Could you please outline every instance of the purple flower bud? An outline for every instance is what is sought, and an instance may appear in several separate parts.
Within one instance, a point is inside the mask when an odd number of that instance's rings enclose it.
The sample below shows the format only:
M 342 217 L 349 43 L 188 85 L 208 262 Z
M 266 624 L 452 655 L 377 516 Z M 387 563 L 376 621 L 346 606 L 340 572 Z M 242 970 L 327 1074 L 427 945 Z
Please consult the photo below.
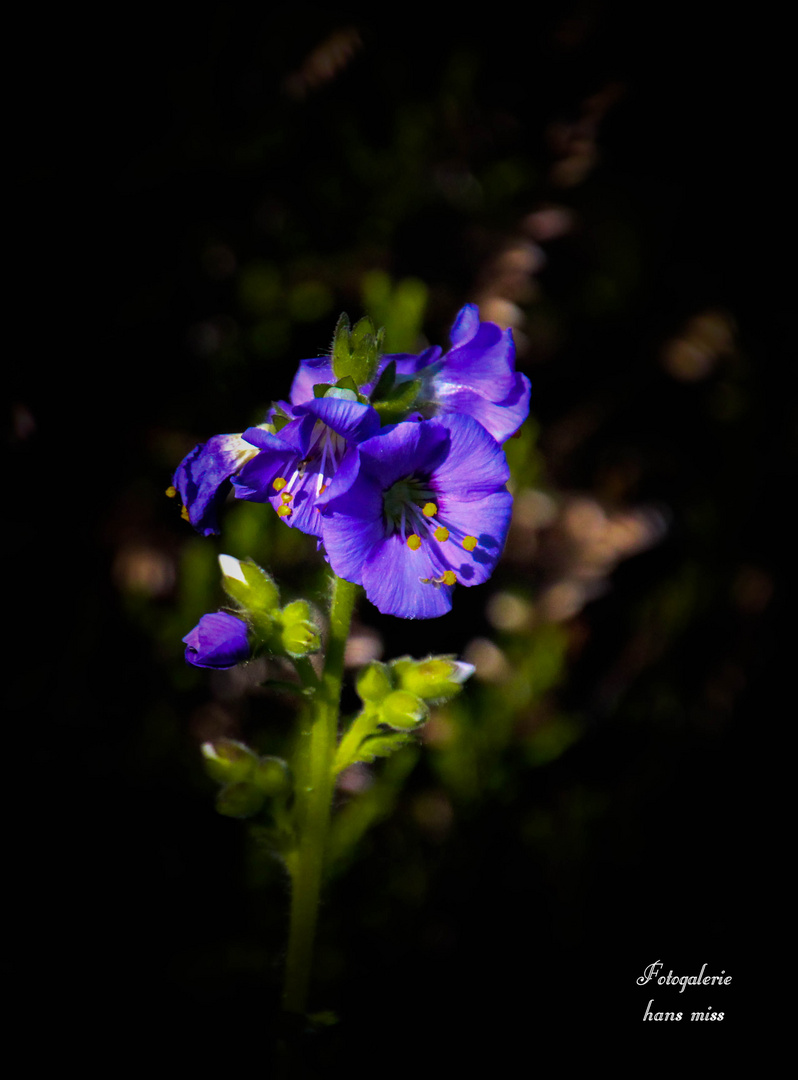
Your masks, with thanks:
M 250 657 L 251 653 L 246 623 L 235 616 L 222 612 L 203 615 L 198 625 L 182 639 L 186 644 L 185 659 L 193 665 L 202 668 L 223 669 L 230 668 Z

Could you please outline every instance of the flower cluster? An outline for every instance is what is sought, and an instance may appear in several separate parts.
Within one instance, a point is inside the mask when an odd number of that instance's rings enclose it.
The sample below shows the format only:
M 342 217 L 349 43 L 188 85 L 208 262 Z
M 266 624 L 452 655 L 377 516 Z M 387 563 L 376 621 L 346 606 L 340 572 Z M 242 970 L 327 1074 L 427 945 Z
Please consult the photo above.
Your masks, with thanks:
M 217 436 L 190 452 L 175 472 L 173 491 L 181 496 L 186 518 L 205 536 L 218 531 L 217 509 L 232 484 L 236 497 L 271 504 L 286 525 L 315 536 L 335 574 L 362 587 L 380 612 L 407 618 L 433 618 L 451 610 L 454 584 L 477 585 L 489 578 L 504 547 L 513 503 L 506 487 L 509 472 L 501 444 L 520 427 L 529 412 L 530 380 L 516 371 L 512 333 L 481 321 L 475 304 L 461 309 L 450 333 L 452 348 L 446 353 L 436 346 L 417 355 L 380 353 L 381 338 L 365 319 L 350 330 L 344 317 L 337 328 L 331 356 L 301 361 L 288 401 L 275 404 L 266 422 L 236 435 Z

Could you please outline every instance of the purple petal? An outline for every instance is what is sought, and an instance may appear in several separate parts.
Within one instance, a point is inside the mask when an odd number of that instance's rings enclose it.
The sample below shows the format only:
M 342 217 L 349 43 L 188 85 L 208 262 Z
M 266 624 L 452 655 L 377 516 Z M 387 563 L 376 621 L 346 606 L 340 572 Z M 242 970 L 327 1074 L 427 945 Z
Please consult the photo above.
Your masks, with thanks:
M 368 475 L 358 473 L 343 494 L 328 503 L 322 515 L 322 533 L 329 563 L 337 575 L 358 584 L 362 584 L 362 571 L 366 561 L 372 553 L 385 540 L 386 526 L 383 514 L 383 493 L 380 484 Z M 331 486 L 332 491 L 337 481 L 337 475 Z
M 406 421 L 384 428 L 380 434 L 359 445 L 362 467 L 372 476 L 378 479 L 382 488 L 387 489 L 399 480 L 412 476 L 430 476 L 443 462 L 449 449 L 450 437 L 447 427 L 436 419 L 427 421 Z
M 530 387 L 529 379 L 524 375 L 519 373 L 515 377 L 514 390 L 501 402 L 490 401 L 471 389 L 457 387 L 446 384 L 437 386 L 437 401 L 440 409 L 444 412 L 460 413 L 473 417 L 490 433 L 497 442 L 503 443 L 517 431 L 529 415 Z
M 356 401 L 331 397 L 311 400 L 296 408 L 296 412 L 300 414 L 306 413 L 321 421 L 349 442 L 357 444 L 375 435 L 380 429 L 379 415 L 372 406 Z
M 223 611 L 202 616 L 198 625 L 182 639 L 186 646 L 185 657 L 188 662 L 197 667 L 219 669 L 229 668 L 249 658 L 251 653 L 246 622 Z
M 480 324 L 478 308 L 476 304 L 467 304 L 458 312 L 450 331 L 450 340 L 454 346 L 459 346 L 471 340 L 477 332 Z
M 336 381 L 329 355 L 300 361 L 299 367 L 292 383 L 290 394 L 290 400 L 293 405 L 301 404 L 314 399 L 313 386 L 322 383 L 332 383 Z
M 273 481 L 279 477 L 290 476 L 297 466 L 299 458 L 295 451 L 283 444 L 279 449 L 261 451 L 241 469 L 240 473 L 232 480 L 236 497 L 240 499 L 264 502 L 275 496 Z
M 494 438 L 473 417 L 453 413 L 440 415 L 434 422 L 447 429 L 450 435 L 450 452 L 436 470 L 433 479 L 435 490 L 441 493 L 441 497 L 448 496 L 461 501 L 470 501 L 481 498 L 503 487 L 509 478 L 509 467 L 503 451 Z
M 512 496 L 506 491 L 498 491 L 481 499 L 464 501 L 442 496 L 438 501 L 438 518 L 450 531 L 450 539 L 441 545 L 442 554 L 450 568 L 455 572 L 458 582 L 467 586 L 482 584 L 490 577 L 503 551 L 512 513 Z M 472 552 L 462 548 L 462 536 L 474 536 L 478 543 Z
M 433 384 L 440 394 L 444 386 L 468 388 L 493 401 L 501 401 L 513 392 L 515 381 L 515 348 L 511 330 L 502 331 L 496 324 L 482 321 L 473 337 L 457 345 L 446 354 L 441 372 L 435 376 Z
M 395 533 L 373 549 L 363 569 L 362 582 L 368 598 L 382 613 L 404 618 L 434 618 L 451 611 L 453 586 L 433 584 L 433 580 L 440 577 L 447 566 L 440 561 L 435 545 L 425 541 L 418 550 L 411 550 L 399 534 Z
M 218 510 L 228 491 L 227 482 L 246 460 L 254 454 L 254 449 L 237 434 L 213 436 L 207 443 L 198 445 L 183 460 L 174 474 L 173 483 L 179 493 L 192 525 L 205 536 L 219 533 Z

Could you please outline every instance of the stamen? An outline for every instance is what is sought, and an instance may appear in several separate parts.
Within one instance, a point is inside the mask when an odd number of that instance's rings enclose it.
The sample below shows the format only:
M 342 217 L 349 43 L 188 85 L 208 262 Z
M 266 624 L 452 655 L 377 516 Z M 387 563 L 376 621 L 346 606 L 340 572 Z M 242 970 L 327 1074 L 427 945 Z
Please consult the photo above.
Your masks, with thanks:
M 177 494 L 177 490 L 173 485 L 167 488 L 165 493 L 168 498 L 174 498 Z
M 287 492 L 283 492 L 281 496 L 281 500 L 284 504 L 288 504 L 292 501 L 294 497 L 291 493 Z
M 476 546 L 477 546 L 478 542 L 477 538 L 473 536 L 465 536 L 462 542 L 463 548 L 468 551 L 473 551 Z
M 190 523 L 190 516 L 188 508 L 185 504 L 181 508 L 181 518 L 186 521 Z
M 449 531 L 445 526 L 440 526 L 436 528 L 433 535 L 440 542 L 445 542 L 449 537 Z
M 277 512 L 278 516 L 283 517 L 289 516 L 292 512 L 292 508 L 288 504 L 284 504 L 277 508 Z
M 407 537 L 406 543 L 409 548 L 414 551 L 419 549 L 421 545 L 421 538 L 416 534 L 414 533 Z
M 423 508 L 423 514 L 427 517 L 432 517 L 438 513 L 438 509 L 435 503 L 431 502 L 427 502 Z
M 287 482 L 283 477 L 277 477 L 273 482 L 273 486 L 276 491 L 280 491 L 286 486 Z
M 432 578 L 419 578 L 420 583 L 433 585 L 436 589 L 443 585 L 448 585 L 450 586 L 456 584 L 457 580 L 455 573 L 451 570 L 446 570 L 440 577 Z

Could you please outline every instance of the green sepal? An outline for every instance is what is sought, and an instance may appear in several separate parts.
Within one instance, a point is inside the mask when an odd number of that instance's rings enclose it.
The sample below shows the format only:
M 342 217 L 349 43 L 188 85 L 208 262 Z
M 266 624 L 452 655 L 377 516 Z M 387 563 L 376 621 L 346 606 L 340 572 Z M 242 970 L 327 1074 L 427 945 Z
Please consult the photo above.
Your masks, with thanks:
M 393 682 L 389 668 L 384 664 L 378 661 L 373 661 L 359 672 L 356 679 L 356 690 L 363 703 L 380 703 L 393 691 Z
M 371 403 L 374 404 L 379 401 L 389 398 L 394 387 L 396 378 L 396 360 L 391 360 L 382 371 L 371 395 Z
M 293 419 L 284 411 L 280 405 L 275 403 L 273 408 L 271 425 L 274 429 L 275 434 L 283 428 Z
M 252 783 L 243 782 L 229 784 L 222 788 L 216 798 L 216 810 L 222 815 L 235 818 L 245 818 L 252 817 L 260 811 L 264 803 L 266 797 L 262 791 Z
M 318 383 L 313 386 L 313 392 L 314 398 L 322 398 L 326 395 L 327 391 L 333 388 L 335 384 L 329 383 Z
M 415 379 L 397 383 L 384 400 L 371 402 L 379 415 L 382 426 L 403 421 L 412 410 L 422 385 L 420 380 Z
M 380 757 L 387 757 L 410 742 L 413 738 L 412 733 L 405 731 L 393 731 L 385 734 L 378 734 L 367 739 L 361 744 L 355 758 L 357 762 L 369 763 Z
M 391 663 L 392 673 L 399 687 L 421 698 L 425 701 L 439 703 L 449 700 L 461 691 L 463 682 L 472 675 L 474 670 L 472 665 L 456 660 L 454 656 L 430 656 L 423 660 L 416 660 L 409 657 L 398 658 Z
M 233 784 L 249 779 L 258 763 L 258 756 L 246 745 L 228 738 L 221 738 L 203 743 L 201 749 L 207 774 L 216 781 L 223 784 Z

